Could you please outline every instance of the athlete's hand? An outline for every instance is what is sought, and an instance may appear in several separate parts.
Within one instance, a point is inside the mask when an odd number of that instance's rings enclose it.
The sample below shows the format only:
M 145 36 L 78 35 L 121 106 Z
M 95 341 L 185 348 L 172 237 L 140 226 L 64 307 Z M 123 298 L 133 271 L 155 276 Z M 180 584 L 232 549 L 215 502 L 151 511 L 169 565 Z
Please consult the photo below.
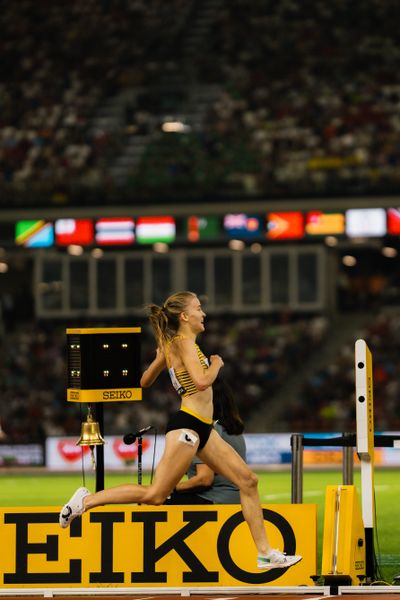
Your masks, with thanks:
M 162 348 L 158 347 L 157 346 L 156 353 L 156 358 L 163 359 L 164 359 L 164 350 Z
M 224 366 L 224 364 L 223 360 L 220 355 L 211 355 L 210 358 L 210 362 L 211 364 L 216 363 L 220 368 Z
M 166 365 L 165 355 L 163 350 L 161 348 L 157 348 L 155 357 L 150 364 L 145 370 L 142 375 L 140 382 L 140 386 L 144 388 L 149 387 L 152 385 Z

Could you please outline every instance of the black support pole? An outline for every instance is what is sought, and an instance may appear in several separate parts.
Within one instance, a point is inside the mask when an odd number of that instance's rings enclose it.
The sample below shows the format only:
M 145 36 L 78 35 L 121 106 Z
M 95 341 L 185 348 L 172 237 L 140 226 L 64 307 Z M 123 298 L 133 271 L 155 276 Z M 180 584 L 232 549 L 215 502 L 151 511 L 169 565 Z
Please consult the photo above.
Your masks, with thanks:
M 104 489 L 104 446 L 104 444 L 96 445 L 96 492 L 100 491 Z M 104 437 L 104 408 L 102 402 L 95 403 L 96 421 L 98 422 L 101 436 Z

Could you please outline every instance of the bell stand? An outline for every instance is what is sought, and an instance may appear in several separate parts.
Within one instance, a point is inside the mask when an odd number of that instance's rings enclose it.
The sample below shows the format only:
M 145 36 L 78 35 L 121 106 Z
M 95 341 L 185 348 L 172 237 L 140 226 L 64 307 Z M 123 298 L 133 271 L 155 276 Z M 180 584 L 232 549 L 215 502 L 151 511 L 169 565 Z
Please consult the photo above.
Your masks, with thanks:
M 142 435 L 139 434 L 137 437 L 138 450 L 137 469 L 137 481 L 140 486 L 142 483 L 142 472 L 143 474 L 142 466 L 143 444 L 142 445 L 143 440 Z
M 89 402 L 95 404 L 95 417 L 99 427 L 100 434 L 104 437 L 104 415 L 103 402 L 108 401 L 137 401 L 142 399 L 142 391 L 140 385 L 140 339 L 141 327 L 100 327 L 98 328 L 67 328 L 67 401 L 84 403 Z M 96 445 L 96 491 L 104 490 L 104 450 L 103 445 Z
M 96 446 L 96 492 L 103 490 L 105 486 L 105 477 L 104 454 L 104 444 L 100 444 Z M 137 483 L 142 486 L 143 474 L 143 436 L 139 432 L 136 438 L 138 447 L 137 464 Z M 104 438 L 104 403 L 98 401 L 95 405 L 95 416 L 97 423 L 98 421 L 100 435 Z
M 96 492 L 104 490 L 105 479 L 104 474 L 104 444 L 96 445 Z M 104 437 L 104 409 L 103 402 L 95 402 L 95 414 L 96 420 L 99 425 L 100 434 Z

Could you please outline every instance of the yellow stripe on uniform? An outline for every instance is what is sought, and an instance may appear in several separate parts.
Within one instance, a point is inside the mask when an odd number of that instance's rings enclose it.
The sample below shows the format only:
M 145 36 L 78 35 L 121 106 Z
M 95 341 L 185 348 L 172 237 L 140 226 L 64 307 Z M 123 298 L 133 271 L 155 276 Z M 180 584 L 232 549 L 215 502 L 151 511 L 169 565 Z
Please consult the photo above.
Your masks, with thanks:
M 201 416 L 191 409 L 185 406 L 183 406 L 179 409 L 184 412 L 196 418 L 204 423 L 208 424 L 212 424 L 213 423 L 213 419 L 204 417 Z

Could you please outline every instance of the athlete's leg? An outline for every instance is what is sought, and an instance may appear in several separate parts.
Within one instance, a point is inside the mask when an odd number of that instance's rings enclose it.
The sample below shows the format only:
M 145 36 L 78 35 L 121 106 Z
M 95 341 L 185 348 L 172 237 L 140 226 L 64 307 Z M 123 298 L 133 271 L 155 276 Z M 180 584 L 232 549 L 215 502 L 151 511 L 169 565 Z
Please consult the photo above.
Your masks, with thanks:
M 198 435 L 193 432 L 192 433 L 196 440 L 190 443 L 181 440 L 182 436 L 181 430 L 174 430 L 167 433 L 165 440 L 165 447 L 163 455 L 158 464 L 153 483 L 147 486 L 143 486 L 135 484 L 125 484 L 100 491 L 85 498 L 84 505 L 86 510 L 100 505 L 120 503 L 139 503 L 159 505 L 163 503 L 166 498 L 183 476 L 187 470 L 196 452 L 198 444 Z
M 239 487 L 243 515 L 248 525 L 258 552 L 257 563 L 258 568 L 265 569 L 290 567 L 300 561 L 302 557 L 298 555 L 287 556 L 278 550 L 272 550 L 265 531 L 264 522 L 258 491 L 258 482 L 257 477 L 233 448 L 221 438 L 217 432 L 213 430 L 208 441 L 202 450 L 198 451 L 198 456 L 213 470 L 229 480 Z
M 258 481 L 257 477 L 234 449 L 222 439 L 220 435 L 214 430 L 212 430 L 210 437 L 203 449 L 198 452 L 198 456 L 213 470 L 234 483 L 239 488 L 243 515 L 249 527 L 257 549 L 260 554 L 267 554 L 271 549 L 265 530 L 264 523 L 258 490 Z
M 73 518 L 95 507 L 110 504 L 136 503 L 158 505 L 162 504 L 181 479 L 187 470 L 197 450 L 199 441 L 198 434 L 190 430 L 185 433 L 180 430 L 174 430 L 167 433 L 165 441 L 165 449 L 157 467 L 153 483 L 147 486 L 143 486 L 136 484 L 124 484 L 110 488 L 91 494 L 84 488 L 80 488 L 63 508 L 60 514 L 60 527 L 68 527 Z

